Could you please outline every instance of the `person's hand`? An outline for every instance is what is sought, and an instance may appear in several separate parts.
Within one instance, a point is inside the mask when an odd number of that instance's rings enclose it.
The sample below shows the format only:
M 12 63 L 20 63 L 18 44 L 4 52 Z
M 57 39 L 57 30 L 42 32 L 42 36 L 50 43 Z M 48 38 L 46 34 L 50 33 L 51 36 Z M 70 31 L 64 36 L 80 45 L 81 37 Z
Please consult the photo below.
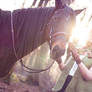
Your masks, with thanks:
M 64 69 L 66 65 L 63 63 L 61 58 L 59 58 L 55 61 L 58 63 L 60 70 L 64 70 Z
M 78 53 L 76 48 L 75 47 L 71 42 L 69 45 L 69 48 L 71 52 L 73 57 L 77 64 L 80 64 L 81 62 L 81 60 Z
M 65 65 L 62 61 L 59 65 L 60 70 L 64 70 L 66 66 L 66 63 Z
M 73 43 L 69 43 L 68 47 L 71 52 L 74 48 L 75 51 L 75 48 L 77 52 L 77 50 L 74 45 Z

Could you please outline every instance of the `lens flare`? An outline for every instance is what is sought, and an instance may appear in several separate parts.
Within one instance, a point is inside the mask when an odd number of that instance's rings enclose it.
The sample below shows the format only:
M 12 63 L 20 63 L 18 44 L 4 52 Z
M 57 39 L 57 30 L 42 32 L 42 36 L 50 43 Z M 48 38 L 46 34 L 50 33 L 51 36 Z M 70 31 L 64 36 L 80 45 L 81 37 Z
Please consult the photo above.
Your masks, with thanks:
M 86 45 L 88 38 L 89 40 L 89 35 L 90 31 L 89 28 L 84 26 L 85 27 L 80 26 L 76 26 L 73 30 L 72 34 L 71 41 L 77 43 L 78 46 L 82 47 Z
M 84 1 L 80 0 L 80 1 L 78 0 L 76 0 L 75 5 L 75 7 L 73 4 L 73 8 L 78 8 L 79 6 L 77 5 L 80 5 L 81 7 L 80 2 L 81 1 L 82 1 L 82 6 L 81 8 L 87 7 L 86 8 L 86 10 L 84 11 L 76 17 L 76 25 L 72 32 L 72 38 L 71 36 L 70 41 L 77 43 L 77 45 L 81 47 L 85 46 L 88 40 L 90 41 L 92 38 L 90 35 L 92 30 L 92 10 L 91 12 L 92 6 L 92 1 L 88 2 L 90 1 L 88 0 L 89 1 L 86 0 L 86 2 L 87 2 L 89 3 L 85 3 L 87 4 L 83 3 Z

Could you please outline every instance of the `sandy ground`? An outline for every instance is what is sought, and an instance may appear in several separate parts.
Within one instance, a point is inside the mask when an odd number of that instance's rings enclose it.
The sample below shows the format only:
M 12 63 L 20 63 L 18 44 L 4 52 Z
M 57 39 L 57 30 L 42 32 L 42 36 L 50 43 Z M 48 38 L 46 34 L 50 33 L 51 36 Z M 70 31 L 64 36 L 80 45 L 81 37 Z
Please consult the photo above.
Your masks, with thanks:
M 1 82 L 0 83 L 0 92 L 50 92 L 52 91 L 47 91 L 42 89 L 38 86 L 29 85 L 24 83 L 12 83 L 9 85 L 5 83 Z
M 41 91 L 38 86 L 30 86 L 26 84 L 22 83 L 12 83 L 9 85 L 2 82 L 0 82 L 0 92 L 41 92 Z

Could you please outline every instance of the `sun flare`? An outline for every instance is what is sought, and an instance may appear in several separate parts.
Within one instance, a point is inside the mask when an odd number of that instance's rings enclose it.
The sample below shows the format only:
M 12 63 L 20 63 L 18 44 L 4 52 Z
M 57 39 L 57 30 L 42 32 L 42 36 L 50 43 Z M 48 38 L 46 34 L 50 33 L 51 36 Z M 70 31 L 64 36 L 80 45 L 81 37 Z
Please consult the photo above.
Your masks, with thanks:
M 83 26 L 85 27 L 80 26 L 76 26 L 73 30 L 72 34 L 71 41 L 76 41 L 78 46 L 82 47 L 86 45 L 88 38 L 89 40 L 89 36 L 90 30 L 88 28 L 88 27 Z
M 71 5 L 73 9 L 74 8 L 75 9 L 80 8 L 81 9 L 86 8 L 86 10 L 84 11 L 76 17 L 76 25 L 72 32 L 72 38 L 71 36 L 70 41 L 76 41 L 78 46 L 82 47 L 85 46 L 90 37 L 89 37 L 92 30 L 92 10 L 91 12 L 92 6 L 92 1 L 91 0 L 89 1 L 90 0 L 85 0 L 85 2 L 82 0 L 75 0 L 74 4 L 75 3 L 75 5 L 73 4 Z M 81 3 L 82 1 L 82 5 Z

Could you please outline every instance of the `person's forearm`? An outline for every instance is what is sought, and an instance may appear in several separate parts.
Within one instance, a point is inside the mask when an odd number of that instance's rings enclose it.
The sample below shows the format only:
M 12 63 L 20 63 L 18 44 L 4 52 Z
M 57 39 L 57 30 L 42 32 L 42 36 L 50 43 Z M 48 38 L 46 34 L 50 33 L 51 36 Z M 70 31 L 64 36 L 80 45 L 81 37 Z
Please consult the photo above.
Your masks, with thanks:
M 92 71 L 91 71 L 81 62 L 82 63 L 78 64 L 80 71 L 82 75 L 85 80 L 92 80 Z

